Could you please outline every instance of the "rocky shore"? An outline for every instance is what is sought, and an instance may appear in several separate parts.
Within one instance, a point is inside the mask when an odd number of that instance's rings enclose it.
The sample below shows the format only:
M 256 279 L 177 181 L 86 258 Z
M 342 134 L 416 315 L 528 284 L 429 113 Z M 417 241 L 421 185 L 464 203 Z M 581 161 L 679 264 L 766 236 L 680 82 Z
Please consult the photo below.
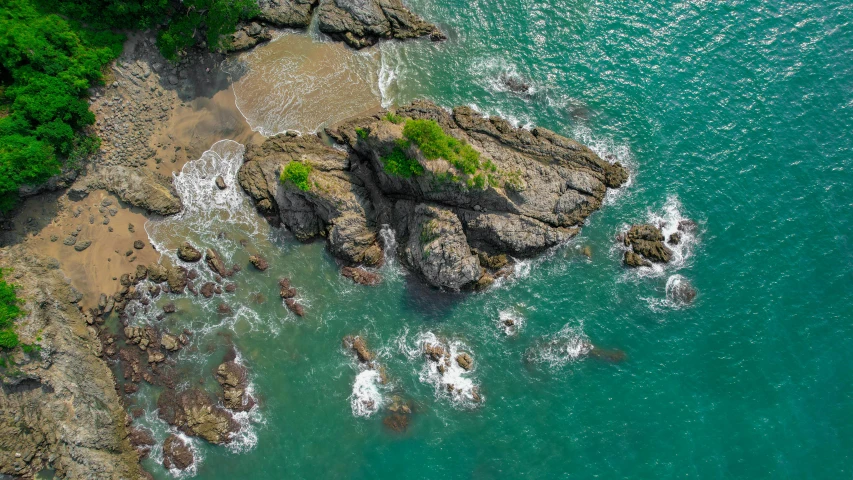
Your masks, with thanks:
M 426 21 L 406 8 L 400 0 L 259 0 L 260 14 L 258 19 L 277 27 L 298 28 L 308 28 L 315 14 L 319 30 L 336 40 L 341 41 L 356 49 L 372 46 L 382 39 L 408 39 L 422 37 L 428 37 L 434 41 L 443 40 L 447 38 L 438 27 Z
M 382 225 L 391 225 L 397 237 L 398 255 L 406 265 L 433 286 L 453 290 L 487 287 L 506 264 L 506 256 L 530 257 L 575 236 L 584 220 L 601 206 L 607 188 L 619 188 L 627 180 L 627 172 L 621 165 L 607 163 L 585 146 L 543 128 L 519 129 L 499 117 L 485 118 L 467 107 L 456 107 L 451 113 L 427 101 L 418 101 L 401 108 L 343 122 L 325 132 L 335 145 L 329 146 L 316 136 L 279 135 L 259 145 L 249 145 L 238 178 L 243 189 L 254 199 L 261 214 L 280 220 L 299 240 L 326 237 L 330 251 L 348 266 L 377 266 L 384 258 L 378 235 Z M 435 120 L 446 134 L 476 149 L 483 163 L 490 166 L 488 183 L 474 187 L 460 180 L 466 175 L 444 160 L 427 160 L 417 148 L 410 146 L 408 152 L 424 172 L 409 178 L 388 172 L 383 161 L 403 140 L 401 120 L 406 118 Z M 282 169 L 292 162 L 311 166 L 307 190 L 280 180 Z
M 81 294 L 67 284 L 55 260 L 34 255 L 19 246 L 0 250 L 0 264 L 14 268 L 13 281 L 20 287 L 20 297 L 26 299 L 25 309 L 30 313 L 16 329 L 23 342 L 38 345 L 34 352 L 28 353 L 16 350 L 12 363 L 1 368 L 2 384 L 0 391 L 0 474 L 29 478 L 46 468 L 54 469 L 60 478 L 149 478 L 140 467 L 136 451 L 129 441 L 129 419 L 116 391 L 114 378 L 105 361 L 97 356 L 101 349 L 97 329 L 87 323 L 87 316 L 80 306 Z

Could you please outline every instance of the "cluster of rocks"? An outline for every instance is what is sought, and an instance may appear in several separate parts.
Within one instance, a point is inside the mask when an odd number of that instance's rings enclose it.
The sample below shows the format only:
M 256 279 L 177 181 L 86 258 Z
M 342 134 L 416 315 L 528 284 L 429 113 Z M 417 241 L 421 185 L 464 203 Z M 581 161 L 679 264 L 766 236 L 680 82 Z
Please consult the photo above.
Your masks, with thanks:
M 303 305 L 298 302 L 296 289 L 291 286 L 290 280 L 286 278 L 279 279 L 280 292 L 280 296 L 284 301 L 287 308 L 296 315 L 300 317 L 304 316 L 305 313 Z
M 672 257 L 672 250 L 663 243 L 665 239 L 659 227 L 647 224 L 634 225 L 620 238 L 624 245 L 630 249 L 625 252 L 623 261 L 627 267 L 651 266 L 652 262 L 659 263 L 668 263 Z M 678 233 L 674 233 L 667 242 L 673 245 L 677 244 L 680 240 Z
M 400 0 L 259 0 L 260 13 L 259 19 L 279 27 L 300 28 L 308 28 L 316 11 L 317 24 L 320 31 L 354 48 L 358 49 L 374 45 L 381 39 L 408 39 L 428 36 L 433 41 L 445 40 L 446 36 L 434 25 L 425 21 L 407 9 Z
M 368 347 L 364 337 L 357 335 L 346 335 L 342 342 L 344 349 L 353 353 L 361 368 L 375 370 L 379 375 L 380 382 L 384 385 L 389 384 L 389 380 L 385 367 L 376 360 L 376 355 Z M 385 408 L 385 415 L 382 423 L 389 429 L 396 432 L 403 432 L 407 430 L 415 409 L 412 401 L 404 399 L 399 393 L 392 396 L 391 402 Z M 367 406 L 372 408 L 372 404 Z
M 249 411 L 255 404 L 255 400 L 247 393 L 248 379 L 246 368 L 232 359 L 223 363 L 218 366 L 215 374 L 217 382 L 221 385 L 223 402 L 226 408 L 235 411 Z
M 338 148 L 326 145 L 318 136 L 280 135 L 248 148 L 237 179 L 264 215 L 277 217 L 301 240 L 324 236 L 332 253 L 350 267 L 379 265 L 384 259 L 378 229 L 387 224 L 393 228 L 401 260 L 433 286 L 449 290 L 486 288 L 497 277 L 511 273 L 510 257 L 530 257 L 575 236 L 584 220 L 601 206 L 607 188 L 617 188 L 627 180 L 628 173 L 621 165 L 608 163 L 581 144 L 542 128 L 520 129 L 497 117 L 485 118 L 468 107 L 456 107 L 451 113 L 427 101 L 418 101 L 393 112 L 398 117 L 435 120 L 446 133 L 473 147 L 480 155 L 482 174 L 490 177 L 481 189 L 452 178 L 465 178 L 465 174 L 443 160 L 426 160 L 415 146 L 406 153 L 420 164 L 425 173 L 407 178 L 386 172 L 383 158 L 400 146 L 403 125 L 384 112 L 349 120 L 325 131 Z M 307 192 L 279 179 L 281 169 L 291 161 L 308 162 L 312 168 Z
M 472 401 L 476 403 L 480 403 L 482 398 L 479 392 L 479 387 L 475 386 L 468 392 L 456 392 L 457 387 L 455 383 L 446 379 L 446 375 L 450 372 L 454 364 L 463 370 L 467 372 L 472 370 L 474 366 L 474 361 L 471 355 L 465 352 L 459 352 L 454 355 L 449 346 L 445 342 L 437 341 L 426 341 L 422 343 L 422 353 L 426 361 L 430 363 L 434 366 L 436 371 L 441 377 L 441 383 L 450 395 L 457 396 L 467 397 Z

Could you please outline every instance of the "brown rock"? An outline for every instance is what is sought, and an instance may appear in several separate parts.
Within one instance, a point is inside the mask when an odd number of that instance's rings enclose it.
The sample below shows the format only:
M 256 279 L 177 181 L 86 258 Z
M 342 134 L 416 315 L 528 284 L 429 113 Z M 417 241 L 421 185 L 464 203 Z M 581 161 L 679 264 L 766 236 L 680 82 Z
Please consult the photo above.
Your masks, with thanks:
M 188 242 L 185 242 L 178 248 L 177 253 L 178 258 L 186 262 L 198 262 L 201 258 L 201 252 Z
M 262 257 L 258 255 L 252 255 L 249 259 L 250 263 L 257 269 L 260 271 L 264 271 L 268 269 L 269 265 L 267 261 Z
M 457 364 L 465 370 L 470 371 L 473 367 L 473 360 L 471 356 L 467 353 L 462 353 L 456 356 L 456 360 Z
M 286 307 L 290 310 L 296 315 L 302 317 L 304 316 L 304 307 L 292 298 L 287 298 L 285 301 Z
M 191 466 L 194 462 L 194 457 L 192 451 L 180 438 L 175 435 L 171 435 L 164 441 L 163 450 L 163 465 L 168 469 L 177 468 L 175 469 L 184 470 Z
M 373 286 L 377 285 L 381 283 L 381 276 L 377 273 L 366 270 L 361 267 L 343 267 L 340 273 L 345 277 L 352 279 L 354 282 L 362 285 Z

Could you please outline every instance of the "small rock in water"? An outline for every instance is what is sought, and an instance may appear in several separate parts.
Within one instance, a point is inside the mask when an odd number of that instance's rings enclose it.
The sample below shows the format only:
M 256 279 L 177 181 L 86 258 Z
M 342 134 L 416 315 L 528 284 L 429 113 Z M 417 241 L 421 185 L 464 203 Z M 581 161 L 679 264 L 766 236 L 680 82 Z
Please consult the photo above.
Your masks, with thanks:
M 586 244 L 581 250 L 581 254 L 588 258 L 592 258 L 592 250 L 590 246 Z
M 342 276 L 349 278 L 355 282 L 362 285 L 373 286 L 377 285 L 381 283 L 381 276 L 377 273 L 369 271 L 361 267 L 344 267 L 341 271 Z
M 220 314 L 227 315 L 233 313 L 233 311 L 230 306 L 224 303 L 220 303 L 217 308 L 218 313 Z
M 249 259 L 250 263 L 257 269 L 261 271 L 265 271 L 269 268 L 269 264 L 264 258 L 259 255 L 252 255 Z
M 670 235 L 668 240 L 667 243 L 671 245 L 677 245 L 679 244 L 681 240 L 681 235 L 677 232 L 675 232 Z
M 287 308 L 291 310 L 294 314 L 301 317 L 304 316 L 304 307 L 292 298 L 287 298 L 285 301 Z
M 473 359 L 469 354 L 465 353 L 460 353 L 462 354 L 457 355 L 456 360 L 457 364 L 466 371 L 470 371 L 473 367 Z
M 175 303 L 171 302 L 163 306 L 163 311 L 168 314 L 176 312 L 176 308 Z
M 227 188 L 227 186 L 222 176 L 218 176 L 215 181 L 216 185 L 219 190 L 223 190 Z

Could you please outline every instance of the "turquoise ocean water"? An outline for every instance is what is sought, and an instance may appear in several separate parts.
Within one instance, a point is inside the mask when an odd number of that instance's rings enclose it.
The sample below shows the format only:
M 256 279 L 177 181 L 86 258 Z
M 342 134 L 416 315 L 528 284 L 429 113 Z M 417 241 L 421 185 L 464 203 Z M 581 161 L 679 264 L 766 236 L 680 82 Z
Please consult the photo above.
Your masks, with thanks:
M 261 250 L 273 265 L 267 273 L 239 272 L 234 317 L 218 318 L 213 302 L 182 300 L 167 325 L 199 332 L 184 353 L 189 378 L 204 377 L 211 392 L 217 387 L 210 374 L 231 341 L 249 370 L 259 407 L 244 419 L 248 430 L 232 448 L 194 443 L 201 460 L 194 473 L 203 479 L 354 478 L 849 478 L 853 473 L 853 108 L 853 5 L 843 2 L 735 1 L 637 2 L 494 0 L 411 0 L 412 9 L 437 22 L 450 34 L 447 43 L 383 44 L 379 77 L 386 104 L 427 97 L 445 106 L 465 104 L 574 137 L 630 166 L 632 183 L 611 197 L 574 242 L 518 267 L 517 277 L 484 294 L 456 295 L 428 290 L 392 262 L 384 267 L 385 282 L 378 288 L 360 287 L 342 278 L 322 243 L 301 244 L 259 220 L 241 193 L 209 202 L 211 172 L 229 173 L 239 161 L 240 145 L 218 143 L 196 173 L 197 199 L 183 218 L 146 224 L 151 239 L 167 249 L 186 237 L 203 246 L 216 245 L 235 262 L 245 264 L 249 253 Z M 642 274 L 624 269 L 613 237 L 628 224 L 652 220 L 675 222 L 683 217 L 698 222 L 698 230 L 675 265 Z M 350 402 L 359 369 L 340 344 L 344 334 L 363 334 L 392 377 L 391 387 L 365 386 L 380 404 L 398 392 L 417 405 L 406 433 L 392 433 L 382 425 L 383 412 L 358 416 Z M 476 368 L 459 383 L 478 385 L 484 401 L 477 407 L 454 401 L 426 372 L 422 358 L 411 351 L 428 332 L 454 342 L 473 356 Z M 541 352 L 542 342 L 554 339 L 623 351 L 627 358 L 618 363 L 573 356 L 571 348 Z M 309 311 L 305 319 L 296 319 L 278 303 L 276 280 L 290 275 Z M 700 292 L 693 305 L 680 308 L 667 299 L 666 285 L 677 274 Z M 527 96 L 505 91 L 500 75 L 525 79 L 533 88 Z M 522 321 L 518 334 L 507 337 L 498 323 L 509 315 Z M 153 427 L 160 440 L 167 434 L 150 410 L 139 422 Z M 146 463 L 157 478 L 168 478 L 155 453 Z M 578 253 L 584 244 L 592 248 L 591 260 Z M 268 299 L 260 304 L 251 300 L 258 291 Z

